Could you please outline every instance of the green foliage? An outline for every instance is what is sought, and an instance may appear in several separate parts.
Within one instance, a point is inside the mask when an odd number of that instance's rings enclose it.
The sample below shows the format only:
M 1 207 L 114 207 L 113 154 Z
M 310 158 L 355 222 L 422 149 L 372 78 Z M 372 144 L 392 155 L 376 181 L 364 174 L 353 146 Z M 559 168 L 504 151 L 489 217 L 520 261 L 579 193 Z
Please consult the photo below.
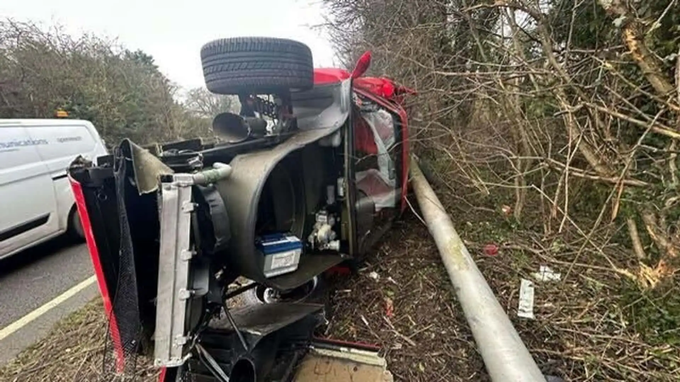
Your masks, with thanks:
M 616 29 L 611 20 L 607 16 L 604 10 L 598 5 L 596 1 L 581 1 L 576 3 L 572 0 L 550 0 L 551 7 L 548 16 L 550 25 L 552 29 L 553 37 L 558 43 L 566 43 L 569 39 L 573 47 L 577 47 L 581 49 L 595 49 L 607 46 L 612 37 L 615 33 Z M 575 27 L 571 28 L 572 13 L 574 13 L 574 17 L 578 23 Z
M 642 1 L 637 10 L 638 14 L 649 22 L 650 33 L 648 42 L 651 43 L 653 48 L 660 57 L 664 58 L 668 65 L 674 62 L 669 59 L 672 55 L 677 54 L 680 43 L 680 7 L 676 4 L 671 7 L 673 0 Z
M 636 331 L 642 334 L 645 340 L 653 344 L 665 344 L 673 346 L 680 346 L 680 294 L 678 288 L 678 281 L 676 276 L 676 280 L 669 280 L 663 287 L 659 287 L 653 290 L 640 290 L 638 286 L 628 282 L 623 288 L 623 300 L 620 305 L 628 322 L 635 327 Z
M 52 118 L 56 110 L 61 109 L 68 111 L 71 118 L 91 120 L 108 143 L 115 143 L 124 138 L 130 138 L 140 143 L 186 138 L 209 131 L 210 123 L 197 118 L 174 99 L 176 89 L 160 71 L 151 56 L 142 51 L 130 51 L 98 37 L 87 35 L 76 38 L 65 34 L 57 26 L 46 31 L 32 24 L 6 21 L 0 23 L 0 118 Z
M 620 37 L 620 25 L 629 21 L 623 19 L 619 20 L 609 17 L 597 1 L 551 0 L 548 16 L 554 39 L 559 43 L 571 42 L 571 46 L 580 49 L 595 49 L 609 47 Z M 646 42 L 659 57 L 664 58 L 677 53 L 680 40 L 680 9 L 677 5 L 673 6 L 674 0 L 655 0 L 653 1 L 642 1 L 635 5 L 635 16 L 643 20 L 647 31 Z M 571 27 L 572 12 L 577 23 Z
M 591 182 L 583 179 L 573 180 L 577 184 L 572 185 L 576 191 L 573 196 L 573 201 L 571 213 L 577 216 L 597 216 L 610 195 L 611 191 L 611 186 L 604 184 Z
M 526 116 L 529 120 L 542 119 L 550 117 L 556 114 L 559 110 L 555 105 L 555 100 L 548 94 L 541 94 L 543 95 L 533 98 L 523 98 L 524 104 L 523 106 L 526 114 Z

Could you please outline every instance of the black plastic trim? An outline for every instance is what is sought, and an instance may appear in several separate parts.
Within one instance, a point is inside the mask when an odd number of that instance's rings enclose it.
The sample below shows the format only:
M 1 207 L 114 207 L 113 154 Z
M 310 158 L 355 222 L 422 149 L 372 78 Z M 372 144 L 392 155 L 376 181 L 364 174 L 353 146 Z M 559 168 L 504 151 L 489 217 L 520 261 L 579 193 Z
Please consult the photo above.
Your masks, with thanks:
M 47 223 L 49 219 L 50 214 L 49 213 L 28 221 L 14 227 L 8 229 L 4 231 L 0 232 L 0 242 L 4 241 L 41 226 Z

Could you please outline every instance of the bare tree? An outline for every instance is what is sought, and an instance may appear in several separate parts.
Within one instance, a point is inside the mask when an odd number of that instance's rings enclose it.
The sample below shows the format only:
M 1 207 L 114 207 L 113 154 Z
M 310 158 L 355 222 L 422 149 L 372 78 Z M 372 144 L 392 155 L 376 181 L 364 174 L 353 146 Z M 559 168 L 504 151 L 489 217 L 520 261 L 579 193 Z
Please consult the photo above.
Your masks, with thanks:
M 680 138 L 680 105 L 677 94 L 680 81 L 674 64 L 679 50 L 675 21 L 680 17 L 680 10 L 673 0 L 666 0 L 644 5 L 621 1 L 565 0 L 542 2 L 523 0 L 472 1 L 466 0 L 363 1 L 357 2 L 326 0 L 330 10 L 328 28 L 348 62 L 364 49 L 371 49 L 377 57 L 374 71 L 390 75 L 417 88 L 422 96 L 416 101 L 421 114 L 415 121 L 415 132 L 421 150 L 453 161 L 442 169 L 460 182 L 458 188 L 470 188 L 483 195 L 511 190 L 514 194 L 514 219 L 530 224 L 540 221 L 545 236 L 575 231 L 595 253 L 605 257 L 614 270 L 650 288 L 677 272 L 680 247 L 680 232 L 676 226 L 679 197 L 677 143 Z M 603 230 L 611 235 L 623 228 L 628 234 L 629 258 L 616 258 L 602 251 Z
M 187 92 L 185 103 L 187 109 L 197 116 L 204 118 L 214 118 L 217 114 L 225 112 L 238 112 L 239 109 L 238 100 L 235 96 L 213 94 L 206 89 L 202 87 L 192 89 Z

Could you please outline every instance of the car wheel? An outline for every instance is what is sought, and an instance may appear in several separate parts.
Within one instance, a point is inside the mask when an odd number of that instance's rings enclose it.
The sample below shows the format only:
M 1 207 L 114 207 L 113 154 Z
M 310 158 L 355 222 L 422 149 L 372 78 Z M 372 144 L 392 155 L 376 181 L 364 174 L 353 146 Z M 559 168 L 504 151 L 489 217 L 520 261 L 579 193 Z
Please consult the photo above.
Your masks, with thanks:
M 258 285 L 254 288 L 243 293 L 243 300 L 245 304 L 250 305 L 279 303 L 283 302 L 290 303 L 300 303 L 304 302 L 311 303 L 324 303 L 325 295 L 325 287 L 320 276 L 316 276 L 306 284 L 287 292 L 278 292 L 271 288 L 262 285 Z
M 84 231 L 80 217 L 78 211 L 74 206 L 71 211 L 69 215 L 67 233 L 69 237 L 77 241 L 81 242 L 85 240 L 85 236 Z
M 201 50 L 201 58 L 206 85 L 209 91 L 218 94 L 275 94 L 292 90 L 307 90 L 313 86 L 313 60 L 311 50 L 304 44 L 296 41 L 284 39 L 259 37 L 239 37 L 215 40 L 204 45 Z

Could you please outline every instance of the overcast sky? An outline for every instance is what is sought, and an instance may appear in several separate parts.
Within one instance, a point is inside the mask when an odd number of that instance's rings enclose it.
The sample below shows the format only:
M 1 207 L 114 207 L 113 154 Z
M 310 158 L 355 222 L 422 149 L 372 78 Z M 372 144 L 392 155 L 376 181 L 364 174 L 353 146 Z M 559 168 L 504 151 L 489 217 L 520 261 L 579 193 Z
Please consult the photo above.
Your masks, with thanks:
M 71 33 L 93 32 L 111 37 L 117 37 L 120 43 L 131 49 L 141 49 L 154 57 L 161 70 L 173 81 L 186 88 L 204 86 L 200 63 L 200 48 L 204 43 L 217 38 L 249 35 L 292 38 L 305 43 L 312 49 L 316 67 L 333 65 L 333 52 L 330 44 L 318 30 L 311 30 L 310 26 L 319 24 L 323 22 L 320 0 L 121 0 L 108 1 L 86 0 L 0 0 L 0 17 L 7 17 L 22 21 L 36 21 L 48 26 L 55 23 L 61 24 Z

